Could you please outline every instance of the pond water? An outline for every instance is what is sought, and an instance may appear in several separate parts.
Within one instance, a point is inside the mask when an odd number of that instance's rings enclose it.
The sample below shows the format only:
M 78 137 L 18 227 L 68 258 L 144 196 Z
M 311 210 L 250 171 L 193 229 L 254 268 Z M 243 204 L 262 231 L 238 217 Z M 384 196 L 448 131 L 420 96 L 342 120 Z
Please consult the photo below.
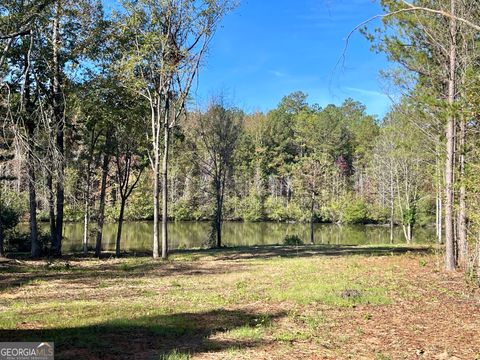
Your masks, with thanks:
M 284 236 L 296 234 L 307 244 L 310 239 L 309 233 L 310 229 L 310 224 L 262 222 L 255 223 L 243 222 L 225 222 L 223 226 L 223 245 L 228 246 L 246 246 L 282 244 Z M 320 244 L 362 245 L 371 244 L 385 244 L 390 242 L 388 226 L 352 225 L 348 226 L 332 224 L 315 224 L 315 243 Z M 185 249 L 198 248 L 206 245 L 211 225 L 207 222 L 171 222 L 169 228 L 170 249 L 180 248 Z M 152 251 L 152 222 L 125 222 L 122 232 L 122 249 L 130 252 L 139 251 Z M 78 251 L 82 249 L 83 223 L 66 223 L 64 232 L 65 236 L 63 247 L 64 251 Z M 114 250 L 117 228 L 117 224 L 106 224 L 104 228 L 103 250 Z M 435 238 L 434 227 L 415 228 L 414 243 L 432 243 Z M 394 244 L 405 243 L 401 227 L 396 227 L 394 233 Z M 43 232 L 48 233 L 48 224 L 44 223 L 39 225 Z M 94 238 L 92 234 L 89 245 L 94 246 Z

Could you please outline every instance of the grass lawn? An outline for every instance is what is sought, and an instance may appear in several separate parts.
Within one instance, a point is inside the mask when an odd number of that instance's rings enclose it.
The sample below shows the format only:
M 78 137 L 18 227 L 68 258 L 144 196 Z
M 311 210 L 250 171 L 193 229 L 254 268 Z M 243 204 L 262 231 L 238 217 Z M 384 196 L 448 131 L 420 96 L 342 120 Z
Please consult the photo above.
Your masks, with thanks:
M 442 271 L 442 255 L 427 247 L 364 246 L 351 247 L 303 246 L 299 247 L 267 247 L 181 252 L 175 253 L 168 262 L 154 261 L 147 257 L 131 257 L 120 259 L 101 259 L 70 257 L 54 262 L 6 260 L 0 263 L 0 341 L 55 341 L 56 359 L 349 359 L 480 359 L 480 291 L 466 282 L 460 273 L 447 274 Z

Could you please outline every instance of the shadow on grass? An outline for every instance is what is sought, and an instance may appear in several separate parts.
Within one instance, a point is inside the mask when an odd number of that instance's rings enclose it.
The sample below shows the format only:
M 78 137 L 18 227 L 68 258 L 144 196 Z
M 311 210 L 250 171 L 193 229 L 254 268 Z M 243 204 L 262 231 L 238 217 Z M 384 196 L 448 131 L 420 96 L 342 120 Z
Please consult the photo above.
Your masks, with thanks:
M 416 246 L 378 245 L 374 246 L 370 245 L 366 246 L 360 245 L 331 245 L 323 244 L 320 245 L 281 246 L 277 245 L 238 247 L 204 250 L 203 249 L 202 253 L 214 255 L 219 260 L 253 259 L 284 258 L 298 258 L 320 256 L 351 256 L 355 255 L 368 256 L 382 256 L 399 255 L 409 253 L 425 254 L 432 252 L 432 247 L 428 245 Z M 192 250 L 183 250 L 174 252 L 179 254 L 198 253 L 198 251 Z
M 411 246 L 382 245 L 374 246 L 340 245 L 318 245 L 282 246 L 264 245 L 266 246 L 234 247 L 224 247 L 219 249 L 197 250 L 176 250 L 172 252 L 173 258 L 177 257 L 177 261 L 171 261 L 167 262 L 148 260 L 147 254 L 131 256 L 126 255 L 118 261 L 101 261 L 90 267 L 82 267 L 77 265 L 93 258 L 80 255 L 72 254 L 65 256 L 61 259 L 57 259 L 55 263 L 47 265 L 43 259 L 43 264 L 35 267 L 16 260 L 0 261 L 0 292 L 4 291 L 13 287 L 19 287 L 37 280 L 47 281 L 58 280 L 73 282 L 78 282 L 96 287 L 98 281 L 127 277 L 131 279 L 155 276 L 195 276 L 224 274 L 241 271 L 254 265 L 230 260 L 268 259 L 273 258 L 304 258 L 320 256 L 351 256 L 355 255 L 372 256 L 400 255 L 407 253 L 427 253 L 433 251 L 430 246 L 415 247 Z M 208 257 L 209 260 L 221 260 L 221 262 L 199 262 L 190 260 L 201 260 Z M 129 263 L 129 259 L 138 259 Z
M 5 341 L 55 341 L 55 359 L 158 359 L 163 356 L 167 358 L 169 354 L 185 354 L 192 355 L 197 353 L 212 352 L 230 349 L 250 348 L 264 344 L 263 340 L 234 340 L 222 338 L 222 334 L 243 326 L 258 326 L 258 320 L 267 318 L 271 321 L 285 316 L 285 313 L 265 314 L 253 313 L 245 311 L 233 311 L 220 309 L 203 313 L 183 313 L 131 319 L 118 319 L 107 323 L 75 328 L 36 329 L 28 330 L 0 330 L 0 340 Z M 210 339 L 211 335 L 216 338 Z
M 199 264 L 193 261 L 178 261 L 166 262 L 150 261 L 128 262 L 128 258 L 115 262 L 100 262 L 90 267 L 83 267 L 78 265 L 84 260 L 73 258 L 67 261 L 63 260 L 51 264 L 39 264 L 34 266 L 20 262 L 8 262 L 0 263 L 0 292 L 15 287 L 20 287 L 35 281 L 50 281 L 61 280 L 71 283 L 80 282 L 84 287 L 86 283 L 96 288 L 98 281 L 112 280 L 127 277 L 131 279 L 172 276 L 199 276 L 221 274 L 241 271 L 248 266 L 240 263 L 228 264 Z

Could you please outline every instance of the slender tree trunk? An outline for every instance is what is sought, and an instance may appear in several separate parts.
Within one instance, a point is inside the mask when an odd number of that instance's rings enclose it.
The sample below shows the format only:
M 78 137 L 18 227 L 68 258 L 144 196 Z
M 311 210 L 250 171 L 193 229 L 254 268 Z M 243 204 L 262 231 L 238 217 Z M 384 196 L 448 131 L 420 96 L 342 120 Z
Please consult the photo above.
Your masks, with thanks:
M 120 257 L 120 249 L 121 241 L 122 229 L 124 218 L 124 213 L 126 201 L 126 198 L 123 196 L 121 196 L 120 210 L 119 214 L 117 231 L 116 242 L 116 257 Z
M 314 244 L 315 241 L 314 236 L 314 221 L 315 215 L 314 211 L 315 203 L 315 195 L 316 194 L 312 193 L 310 211 L 310 243 L 313 244 Z
M 479 236 L 477 238 L 477 255 L 476 253 L 477 259 L 477 281 L 479 284 L 480 286 L 480 239 L 480 233 Z
M 154 155 L 155 159 L 154 160 L 154 175 L 153 198 L 154 223 L 153 227 L 153 258 L 157 260 L 160 256 L 160 250 L 159 227 L 159 152 L 157 148 Z
M 92 155 L 90 152 L 90 157 L 88 161 L 87 168 L 86 191 L 85 191 L 84 214 L 84 222 L 83 245 L 83 250 L 84 254 L 87 254 L 88 250 L 89 231 L 90 209 L 90 195 L 91 183 L 90 185 L 91 179 L 91 169 Z
M 84 208 L 84 223 L 83 242 L 83 253 L 87 255 L 88 249 L 88 238 L 89 218 L 89 202 L 88 197 L 85 201 Z
M 164 149 L 162 167 L 162 259 L 164 260 L 168 259 L 168 167 L 169 145 L 170 129 L 167 122 L 164 126 Z
M 41 256 L 41 250 L 40 246 L 38 242 L 38 231 L 36 213 L 37 208 L 36 199 L 36 176 L 33 155 L 29 145 L 28 156 L 28 165 L 29 191 L 29 224 L 31 247 L 31 255 L 33 258 L 37 258 Z
M 53 43 L 52 63 L 53 67 L 52 86 L 53 112 L 56 128 L 56 145 L 57 155 L 56 164 L 57 168 L 56 191 L 56 228 L 55 241 L 53 245 L 53 253 L 57 256 L 61 256 L 61 251 L 63 235 L 63 221 L 64 199 L 64 119 L 62 97 L 60 86 L 60 64 L 59 60 L 60 44 L 60 26 L 61 4 L 61 0 L 57 0 L 55 6 L 55 12 L 53 24 L 52 45 Z
M 96 257 L 100 257 L 102 249 L 103 226 L 104 224 L 105 202 L 106 194 L 106 183 L 108 174 L 109 160 L 110 160 L 109 156 L 106 152 L 103 157 L 102 171 L 101 182 L 101 186 L 99 202 L 99 211 L 97 221 L 96 243 L 95 254 Z M 107 134 L 107 142 L 109 142 L 108 138 L 109 136 Z
M 455 244 L 454 221 L 454 170 L 455 148 L 455 116 L 452 114 L 455 101 L 457 52 L 456 47 L 456 21 L 452 18 L 450 21 L 450 44 L 449 67 L 448 92 L 448 102 L 450 106 L 446 132 L 447 146 L 447 155 L 445 171 L 445 189 L 446 193 L 445 216 L 445 233 L 446 249 L 445 268 L 450 271 L 456 268 Z M 455 0 L 451 0 L 451 14 L 456 15 Z
M 223 246 L 222 243 L 222 219 L 221 221 L 222 216 L 222 212 L 220 209 L 218 215 L 216 222 L 217 240 L 216 248 L 220 248 Z
M 42 250 L 38 242 L 38 235 L 37 216 L 36 212 L 37 208 L 36 189 L 36 172 L 34 154 L 34 136 L 35 126 L 32 119 L 30 118 L 30 114 L 26 114 L 28 118 L 27 123 L 28 140 L 27 159 L 28 185 L 29 193 L 29 224 L 31 248 L 31 255 L 33 258 L 37 258 L 41 256 L 41 252 Z
M 442 244 L 443 239 L 442 238 L 442 212 L 443 214 L 442 205 L 442 191 L 441 176 L 440 159 L 440 155 L 439 145 L 437 145 L 436 160 L 436 173 L 437 177 L 436 196 L 436 230 L 437 240 L 439 244 Z M 437 143 L 440 144 L 440 138 Z
M 219 180 L 216 185 L 216 216 L 215 220 L 216 234 L 216 247 L 221 249 L 222 245 L 222 217 L 223 199 L 222 192 L 223 192 L 221 184 Z
M 56 233 L 55 210 L 55 202 L 53 190 L 53 184 L 51 171 L 50 168 L 47 172 L 46 181 L 47 189 L 47 193 L 49 212 L 49 218 L 50 236 L 50 240 L 52 244 L 55 242 Z
M 4 245 L 4 233 L 2 219 L 2 209 L 0 204 L 0 257 L 4 257 L 5 256 Z
M 33 258 L 37 258 L 41 256 L 41 248 L 38 242 L 38 237 L 37 216 L 36 212 L 37 208 L 36 189 L 36 173 L 34 153 L 35 144 L 34 140 L 35 134 L 35 123 L 31 113 L 33 112 L 30 99 L 30 77 L 27 69 L 26 73 L 24 86 L 21 98 L 21 106 L 25 117 L 24 122 L 27 133 L 27 168 L 28 178 L 29 200 L 29 224 L 31 248 L 31 255 Z M 27 55 L 25 60 L 27 68 L 29 67 L 29 55 Z
M 439 221 L 441 216 L 439 208 L 439 203 L 440 197 L 438 191 L 436 193 L 436 198 L 435 200 L 436 204 L 436 208 L 435 213 L 436 217 L 435 221 L 436 231 L 437 242 L 441 243 L 440 242 L 439 237 Z
M 4 257 L 5 256 L 4 243 L 4 232 L 2 218 L 2 212 L 1 191 L 1 187 L 0 189 L 0 257 Z M 1 62 L 0 64 L 1 66 Z
M 393 171 L 394 170 L 390 169 L 390 243 L 394 243 L 394 210 L 395 212 L 394 205 L 394 188 Z
M 460 127 L 460 140 L 459 144 L 460 148 L 460 181 L 461 183 L 459 191 L 459 196 L 458 223 L 457 227 L 458 235 L 458 261 L 460 265 L 464 266 L 466 265 L 467 253 L 468 249 L 467 244 L 467 236 L 466 213 L 466 198 L 465 175 L 465 153 L 466 131 L 466 127 L 465 120 L 461 118 Z
M 403 224 L 402 226 L 404 234 L 405 239 L 407 242 L 408 244 L 409 242 L 409 236 L 408 229 L 408 225 Z
M 55 256 L 61 256 L 61 252 L 63 236 L 63 222 L 64 200 L 64 191 L 63 176 L 64 172 L 63 147 L 63 134 L 59 136 L 59 140 L 56 145 L 61 149 L 63 149 L 59 152 L 61 158 L 58 165 L 59 179 L 57 179 L 56 188 L 56 218 L 55 225 L 56 232 L 54 252 Z M 63 133 L 63 129 L 61 132 Z

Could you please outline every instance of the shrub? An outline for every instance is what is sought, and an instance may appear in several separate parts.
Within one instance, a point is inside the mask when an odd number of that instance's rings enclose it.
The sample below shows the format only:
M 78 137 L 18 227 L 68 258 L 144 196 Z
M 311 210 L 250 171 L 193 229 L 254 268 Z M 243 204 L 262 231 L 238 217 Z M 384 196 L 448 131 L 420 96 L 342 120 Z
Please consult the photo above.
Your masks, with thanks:
M 378 204 L 369 204 L 368 207 L 368 221 L 374 223 L 385 223 L 390 220 L 389 219 L 390 216 L 388 207 L 383 207 Z
M 9 250 L 16 252 L 29 252 L 31 249 L 31 242 L 28 233 L 19 233 L 15 231 L 7 232 L 6 238 L 6 242 Z M 50 237 L 48 234 L 38 233 L 38 242 L 44 253 L 48 252 L 48 248 L 50 244 Z
M 20 214 L 17 210 L 12 207 L 0 204 L 0 211 L 1 221 L 3 228 L 4 232 L 15 227 L 19 222 L 20 218 Z
M 193 210 L 188 201 L 186 201 L 182 199 L 180 199 L 174 204 L 173 209 L 173 216 L 176 222 L 177 221 L 185 221 L 192 220 L 192 216 Z
M 367 208 L 364 201 L 360 199 L 355 199 L 355 198 L 350 201 L 346 203 L 343 211 L 342 218 L 342 223 L 349 224 L 354 224 L 365 223 L 368 217 L 367 214 Z
M 254 195 L 250 195 L 244 199 L 240 200 L 240 205 L 236 215 L 237 218 L 241 218 L 245 221 L 249 221 L 253 222 L 262 220 L 264 216 L 263 215 L 264 210 L 263 208 L 262 199 L 259 197 Z
M 303 245 L 303 241 L 302 240 L 298 235 L 294 234 L 292 235 L 286 235 L 283 241 L 283 244 L 287 246 L 296 246 Z
M 284 221 L 303 220 L 304 213 L 301 209 L 300 206 L 292 201 L 287 205 L 285 203 L 285 199 L 282 198 L 268 197 L 265 203 L 265 208 L 266 214 L 268 219 L 274 221 Z

